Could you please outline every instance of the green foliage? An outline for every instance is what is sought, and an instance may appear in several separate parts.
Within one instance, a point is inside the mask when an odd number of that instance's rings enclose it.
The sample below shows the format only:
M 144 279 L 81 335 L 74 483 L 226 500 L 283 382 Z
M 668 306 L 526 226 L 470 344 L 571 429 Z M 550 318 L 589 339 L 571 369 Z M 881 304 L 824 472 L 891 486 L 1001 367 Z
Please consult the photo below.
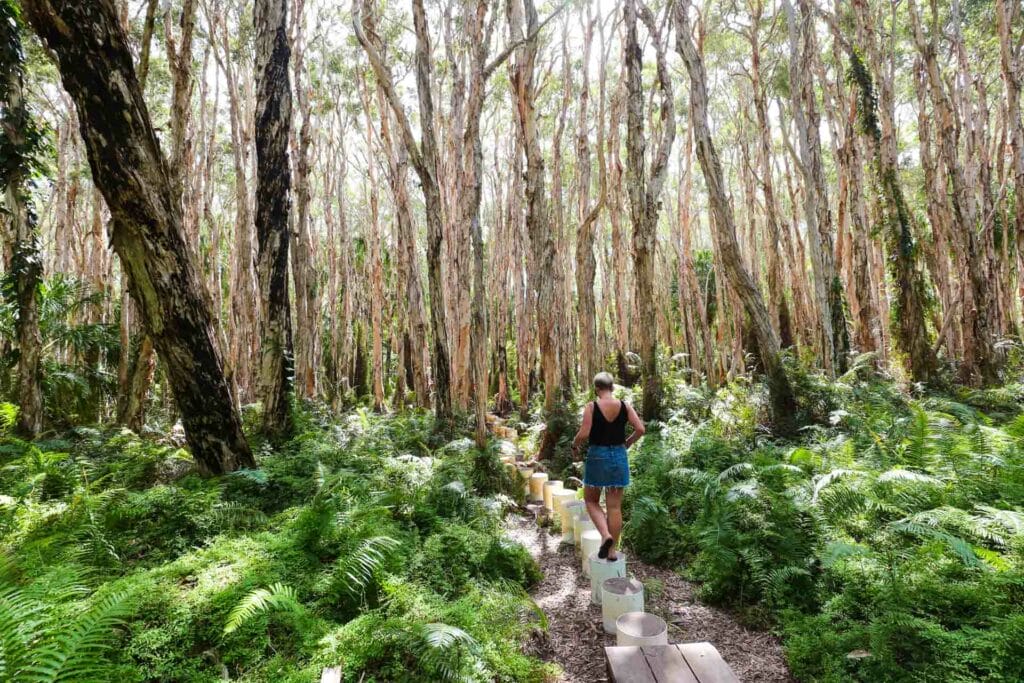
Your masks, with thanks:
M 93 291 L 87 283 L 58 273 L 41 283 L 39 291 L 39 327 L 43 344 L 42 355 L 43 398 L 47 421 L 53 425 L 63 428 L 96 422 L 101 404 L 112 399 L 117 377 L 103 368 L 116 367 L 120 343 L 116 325 L 90 321 L 90 310 L 103 304 L 102 293 Z M 0 396 L 14 400 L 16 388 L 12 384 L 18 360 L 17 343 L 17 303 L 14 293 L 13 273 L 6 273 L 0 282 L 0 339 L 8 341 L 5 354 L 0 355 Z
M 265 589 L 256 589 L 248 593 L 230 612 L 224 628 L 224 635 L 232 633 L 259 613 L 267 612 L 272 610 L 302 612 L 302 607 L 294 589 L 278 582 Z
M 419 412 L 383 417 L 359 410 L 338 417 L 307 410 L 298 422 L 303 431 L 278 448 L 264 448 L 259 471 L 243 471 L 215 479 L 199 478 L 180 449 L 127 432 L 79 428 L 61 440 L 30 443 L 4 436 L 0 446 L 0 550 L 14 556 L 26 575 L 37 575 L 50 592 L 34 594 L 32 605 L 60 617 L 101 603 L 105 596 L 121 596 L 113 613 L 121 622 L 120 639 L 103 629 L 114 649 L 91 648 L 102 655 L 104 671 L 94 676 L 68 656 L 78 680 L 211 681 L 226 675 L 241 681 L 306 681 L 316 678 L 322 666 L 340 664 L 358 680 L 543 680 L 551 669 L 519 651 L 521 638 L 545 621 L 523 590 L 540 579 L 539 569 L 525 549 L 503 537 L 499 518 L 508 503 L 490 461 L 504 474 L 493 448 L 482 451 L 465 442 L 438 443 L 429 417 Z M 471 570 L 455 584 L 434 570 L 450 563 L 446 545 L 452 539 Z M 82 584 L 85 576 L 96 597 L 86 601 L 84 588 L 64 599 L 61 587 Z M 50 643 L 26 631 L 26 643 Z M 0 406 L 5 423 L 16 410 Z M 374 642 L 350 635 L 373 633 Z
M 128 599 L 124 593 L 109 593 L 86 600 L 87 588 L 79 582 L 75 572 L 45 576 L 26 586 L 17 583 L 13 565 L 6 563 L 0 566 L 0 680 L 30 683 L 56 683 L 60 681 L 106 681 L 111 679 L 113 670 L 109 656 L 114 643 L 114 629 L 122 624 L 128 613 Z
M 834 383 L 793 368 L 807 425 L 797 443 L 773 443 L 757 428 L 761 397 L 758 387 L 739 383 L 719 390 L 703 411 L 687 406 L 633 456 L 634 484 L 628 494 L 627 542 L 642 559 L 680 568 L 699 582 L 702 598 L 731 606 L 754 622 L 780 628 L 793 674 L 800 680 L 834 681 L 1020 680 L 1020 641 L 1013 639 L 1021 625 L 1024 546 L 1024 439 L 1019 406 L 995 397 L 929 395 L 912 401 L 872 373 L 870 359 L 855 359 L 850 371 Z M 685 415 L 711 415 L 696 425 Z M 991 416 L 981 411 L 982 405 L 996 405 Z
M 443 530 L 428 537 L 415 561 L 414 575 L 440 594 L 453 598 L 463 593 L 473 585 L 474 580 L 507 580 L 526 587 L 538 582 L 541 576 L 535 561 L 521 546 L 462 525 L 446 525 Z

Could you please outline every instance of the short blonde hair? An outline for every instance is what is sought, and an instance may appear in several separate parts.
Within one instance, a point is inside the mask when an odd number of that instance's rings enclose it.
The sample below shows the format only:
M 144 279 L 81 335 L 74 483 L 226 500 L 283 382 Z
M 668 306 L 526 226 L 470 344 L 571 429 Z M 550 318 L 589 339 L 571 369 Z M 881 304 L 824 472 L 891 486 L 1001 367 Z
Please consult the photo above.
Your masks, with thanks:
M 614 378 L 609 372 L 599 372 L 593 379 L 594 388 L 597 390 L 612 390 L 614 386 Z

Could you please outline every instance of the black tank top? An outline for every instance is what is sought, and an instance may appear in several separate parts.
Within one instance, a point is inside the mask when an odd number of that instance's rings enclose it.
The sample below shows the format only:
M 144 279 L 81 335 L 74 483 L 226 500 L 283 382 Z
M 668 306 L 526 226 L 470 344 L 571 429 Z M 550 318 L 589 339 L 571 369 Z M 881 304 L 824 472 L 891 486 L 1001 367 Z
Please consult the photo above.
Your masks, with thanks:
M 593 401 L 593 410 L 592 425 L 588 441 L 592 445 L 612 446 L 625 445 L 625 428 L 627 420 L 627 412 L 625 402 L 620 400 L 620 409 L 616 418 L 609 422 L 602 413 L 597 401 Z

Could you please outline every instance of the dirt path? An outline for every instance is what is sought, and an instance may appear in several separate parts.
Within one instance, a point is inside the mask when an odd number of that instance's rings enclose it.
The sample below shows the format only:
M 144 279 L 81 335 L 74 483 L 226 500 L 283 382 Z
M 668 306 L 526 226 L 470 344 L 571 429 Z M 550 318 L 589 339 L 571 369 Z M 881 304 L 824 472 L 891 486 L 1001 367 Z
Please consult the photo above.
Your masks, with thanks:
M 603 647 L 615 644 L 615 637 L 603 633 L 600 607 L 591 606 L 589 578 L 583 576 L 579 559 L 571 545 L 560 544 L 560 536 L 538 528 L 532 517 L 510 516 L 506 522 L 508 535 L 525 546 L 539 562 L 545 578 L 530 594 L 549 617 L 549 632 L 531 644 L 532 653 L 545 660 L 559 664 L 565 673 L 559 680 L 568 683 L 592 683 L 606 680 Z M 627 571 L 645 584 L 646 611 L 659 615 L 669 624 L 669 642 L 708 641 L 715 646 L 743 683 L 792 681 L 778 639 L 769 634 L 750 630 L 740 624 L 727 612 L 697 603 L 693 585 L 672 572 L 643 564 L 627 557 Z

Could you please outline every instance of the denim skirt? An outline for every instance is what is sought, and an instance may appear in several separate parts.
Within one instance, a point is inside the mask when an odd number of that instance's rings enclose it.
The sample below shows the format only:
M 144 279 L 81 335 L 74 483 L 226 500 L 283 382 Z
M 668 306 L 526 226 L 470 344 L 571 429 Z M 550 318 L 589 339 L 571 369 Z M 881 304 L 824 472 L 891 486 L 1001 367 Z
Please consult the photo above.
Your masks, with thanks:
M 584 485 L 594 487 L 624 487 L 629 484 L 630 478 L 627 451 L 624 445 L 611 446 L 597 445 L 591 445 L 588 450 L 584 468 Z

